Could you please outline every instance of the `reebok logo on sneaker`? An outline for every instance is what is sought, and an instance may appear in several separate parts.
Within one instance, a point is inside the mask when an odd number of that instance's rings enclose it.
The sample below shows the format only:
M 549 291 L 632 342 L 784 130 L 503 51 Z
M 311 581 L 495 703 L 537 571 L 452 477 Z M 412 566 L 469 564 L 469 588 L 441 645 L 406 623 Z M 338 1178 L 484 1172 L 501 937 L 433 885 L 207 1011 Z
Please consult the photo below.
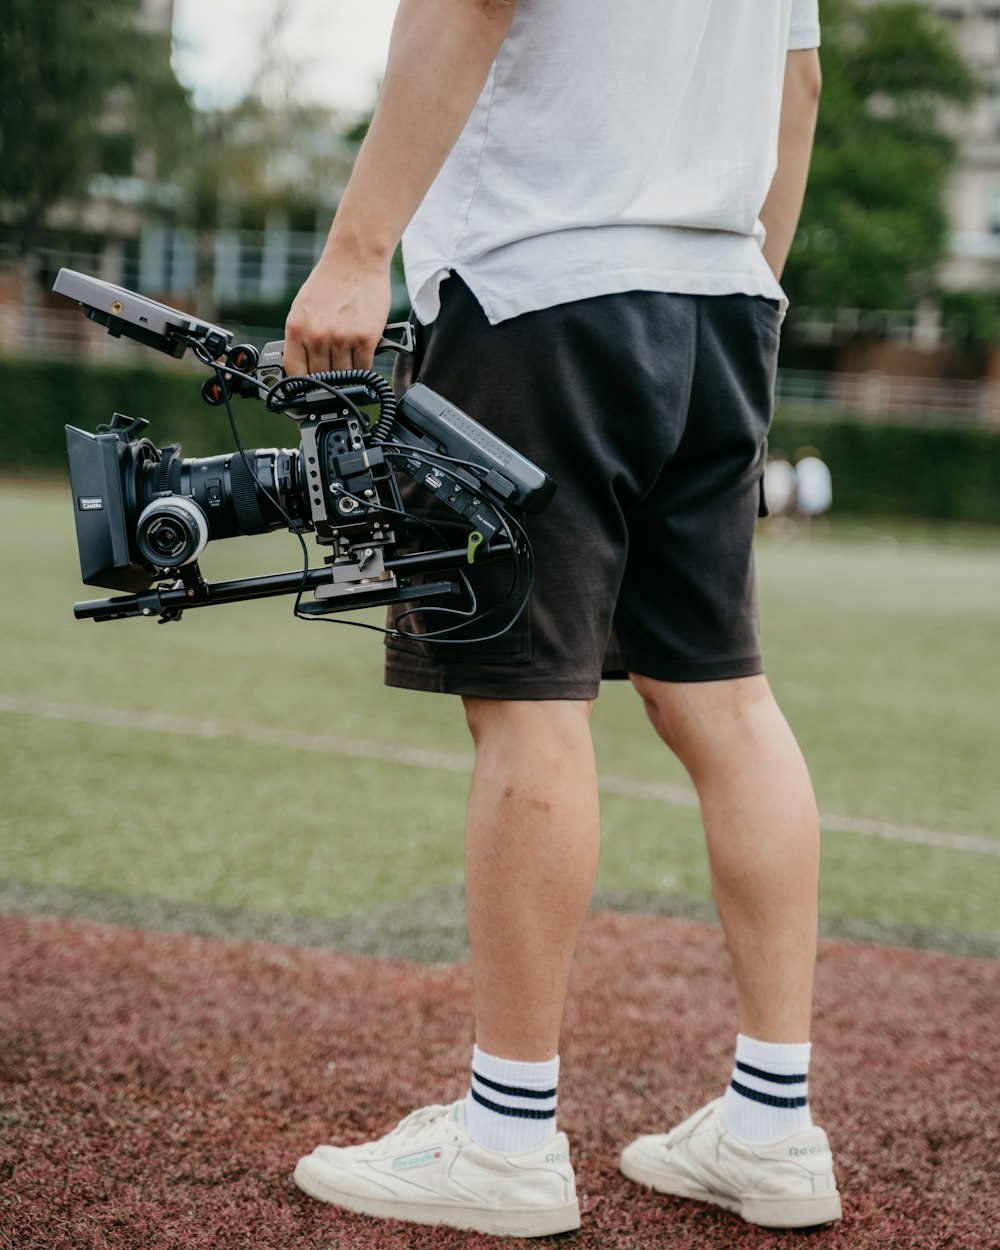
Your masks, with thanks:
M 416 1154 L 402 1157 L 394 1160 L 392 1166 L 394 1170 L 400 1170 L 420 1167 L 439 1160 L 443 1151 L 439 1150 L 427 1151 Z
M 829 1147 L 825 1145 L 814 1145 L 806 1148 L 789 1147 L 788 1154 L 791 1156 L 798 1156 L 813 1155 L 829 1153 Z

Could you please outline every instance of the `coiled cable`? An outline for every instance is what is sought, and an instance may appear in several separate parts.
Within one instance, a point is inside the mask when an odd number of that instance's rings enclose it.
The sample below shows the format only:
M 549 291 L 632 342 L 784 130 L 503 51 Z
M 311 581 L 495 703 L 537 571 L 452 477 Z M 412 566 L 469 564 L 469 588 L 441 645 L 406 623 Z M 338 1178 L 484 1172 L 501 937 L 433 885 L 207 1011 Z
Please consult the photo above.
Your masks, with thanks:
M 373 370 L 349 370 L 324 371 L 308 375 L 283 379 L 271 388 L 266 399 L 267 408 L 279 411 L 289 407 L 318 385 L 321 389 L 357 386 L 365 390 L 380 407 L 380 414 L 370 434 L 372 441 L 378 445 L 386 441 L 392 436 L 396 411 L 396 397 L 390 385 L 382 375 Z

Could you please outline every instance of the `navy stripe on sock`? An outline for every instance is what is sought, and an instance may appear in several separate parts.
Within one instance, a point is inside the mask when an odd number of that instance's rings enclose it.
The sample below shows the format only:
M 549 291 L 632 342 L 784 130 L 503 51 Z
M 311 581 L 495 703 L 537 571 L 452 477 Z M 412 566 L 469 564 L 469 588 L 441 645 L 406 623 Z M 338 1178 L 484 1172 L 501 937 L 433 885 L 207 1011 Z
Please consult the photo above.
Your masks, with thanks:
M 739 1071 L 766 1081 L 777 1084 L 791 1084 L 804 1083 L 807 1079 L 807 1074 L 781 1074 L 765 1071 L 751 1066 L 737 1059 L 735 1066 Z
M 555 1117 L 556 1109 L 546 1110 L 511 1107 L 492 1102 L 483 1097 L 474 1087 L 470 1091 L 473 1099 L 489 1110 L 497 1113 L 517 1118 L 536 1119 L 541 1120 Z
M 539 1100 L 555 1098 L 557 1092 L 556 1088 L 542 1091 L 504 1085 L 493 1081 L 482 1076 L 473 1069 L 473 1076 L 476 1081 L 494 1091 L 508 1096 Z
M 739 1094 L 749 1099 L 772 1107 L 789 1109 L 803 1107 L 809 1104 L 806 1096 L 790 1098 L 784 1098 L 769 1094 L 744 1086 L 733 1079 L 730 1086 Z

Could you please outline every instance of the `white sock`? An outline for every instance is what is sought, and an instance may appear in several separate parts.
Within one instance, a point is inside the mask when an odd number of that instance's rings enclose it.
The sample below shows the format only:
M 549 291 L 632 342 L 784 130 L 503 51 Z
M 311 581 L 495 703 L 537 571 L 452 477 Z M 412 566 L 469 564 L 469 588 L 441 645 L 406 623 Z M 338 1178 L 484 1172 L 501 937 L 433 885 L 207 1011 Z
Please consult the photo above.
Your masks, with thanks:
M 728 1130 L 743 1141 L 756 1144 L 774 1142 L 810 1127 L 813 1123 L 809 1107 L 807 1079 L 811 1048 L 811 1043 L 786 1044 L 766 1043 L 738 1034 L 735 1065 L 731 1082 L 725 1093 L 722 1110 L 723 1122 Z
M 466 1123 L 470 1136 L 479 1144 L 491 1150 L 506 1153 L 521 1153 L 532 1150 L 550 1140 L 556 1133 L 556 1092 L 559 1070 L 559 1056 L 544 1062 L 527 1062 L 507 1060 L 487 1054 L 474 1046 L 471 1087 L 466 1099 Z

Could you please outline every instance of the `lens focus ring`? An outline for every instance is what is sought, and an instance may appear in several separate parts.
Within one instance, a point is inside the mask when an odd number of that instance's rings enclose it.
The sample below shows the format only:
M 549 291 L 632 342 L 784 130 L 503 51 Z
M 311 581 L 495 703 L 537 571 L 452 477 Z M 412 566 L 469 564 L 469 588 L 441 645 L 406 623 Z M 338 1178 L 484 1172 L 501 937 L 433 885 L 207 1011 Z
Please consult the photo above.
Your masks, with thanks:
M 161 568 L 175 568 L 192 562 L 200 556 L 209 540 L 209 527 L 204 512 L 195 501 L 185 496 L 172 496 L 154 500 L 141 512 L 136 531 L 136 542 L 142 558 L 153 566 Z

